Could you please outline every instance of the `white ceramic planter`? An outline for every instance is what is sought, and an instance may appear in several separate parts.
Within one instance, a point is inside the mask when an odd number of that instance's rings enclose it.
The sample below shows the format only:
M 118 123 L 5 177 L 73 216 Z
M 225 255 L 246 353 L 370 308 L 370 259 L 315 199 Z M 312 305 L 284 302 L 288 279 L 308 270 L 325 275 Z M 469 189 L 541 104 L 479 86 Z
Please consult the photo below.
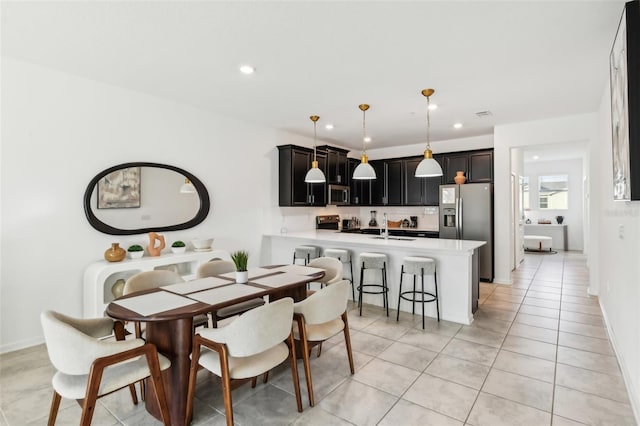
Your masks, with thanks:
M 236 271 L 236 283 L 238 283 L 243 284 L 248 282 L 248 271 Z
M 171 247 L 171 251 L 174 253 L 178 254 L 179 253 L 184 253 L 186 251 L 186 247 Z
M 128 254 L 129 258 L 132 259 L 138 259 L 143 257 L 144 253 L 144 251 L 135 251 L 133 252 L 129 251 Z

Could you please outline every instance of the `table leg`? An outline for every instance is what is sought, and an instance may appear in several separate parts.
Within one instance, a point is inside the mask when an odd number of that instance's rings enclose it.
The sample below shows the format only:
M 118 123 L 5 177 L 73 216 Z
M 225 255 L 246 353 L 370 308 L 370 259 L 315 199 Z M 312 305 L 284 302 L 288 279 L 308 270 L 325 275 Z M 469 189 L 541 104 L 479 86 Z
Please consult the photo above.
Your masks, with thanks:
M 185 424 L 186 407 L 190 365 L 190 355 L 192 346 L 193 318 L 186 318 L 172 321 L 150 322 L 146 323 L 146 338 L 148 342 L 155 344 L 159 352 L 171 360 L 171 367 L 163 372 L 164 386 L 171 419 L 171 425 L 181 425 Z M 148 412 L 158 419 L 162 418 L 157 402 L 155 392 L 149 378 L 147 379 L 146 394 L 146 407 Z

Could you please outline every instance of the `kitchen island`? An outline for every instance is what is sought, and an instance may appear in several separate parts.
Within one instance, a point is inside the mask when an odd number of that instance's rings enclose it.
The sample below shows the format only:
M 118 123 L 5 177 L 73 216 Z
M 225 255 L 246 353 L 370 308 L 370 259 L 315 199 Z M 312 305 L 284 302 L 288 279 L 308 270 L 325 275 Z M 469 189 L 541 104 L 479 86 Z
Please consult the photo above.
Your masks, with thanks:
M 313 245 L 323 248 L 344 248 L 353 251 L 353 267 L 356 285 L 358 285 L 360 275 L 359 252 L 376 252 L 385 253 L 390 261 L 387 267 L 390 309 L 397 309 L 399 283 L 402 261 L 405 256 L 424 256 L 434 258 L 437 263 L 438 284 L 441 319 L 469 325 L 473 320 L 473 313 L 477 308 L 479 279 L 478 274 L 478 248 L 484 245 L 485 241 L 453 240 L 449 239 L 390 237 L 386 239 L 373 235 L 346 233 L 330 230 L 313 230 L 302 232 L 263 235 L 261 264 L 286 264 L 292 262 L 295 247 L 301 245 Z M 382 306 L 382 297 L 378 295 L 365 295 L 363 301 L 367 303 Z M 431 317 L 436 317 L 435 303 L 426 303 L 425 314 Z M 400 310 L 411 312 L 412 305 L 404 300 Z M 425 278 L 425 287 L 433 288 L 429 278 Z M 416 313 L 422 312 L 419 304 L 416 305 Z M 404 282 L 408 283 L 409 275 Z M 379 274 L 375 278 L 379 281 Z

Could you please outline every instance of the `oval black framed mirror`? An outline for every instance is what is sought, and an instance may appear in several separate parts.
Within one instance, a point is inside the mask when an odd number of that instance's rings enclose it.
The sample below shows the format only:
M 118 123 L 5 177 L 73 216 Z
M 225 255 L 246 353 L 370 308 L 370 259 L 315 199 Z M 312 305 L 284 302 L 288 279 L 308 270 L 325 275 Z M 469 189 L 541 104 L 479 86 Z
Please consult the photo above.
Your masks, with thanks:
M 182 230 L 193 227 L 204 221 L 210 211 L 210 199 L 207 189 L 197 177 L 183 169 L 170 165 L 147 162 L 130 162 L 113 166 L 100 172 L 89 182 L 84 195 L 84 212 L 92 227 L 101 232 L 112 235 L 130 235 L 141 234 L 153 231 L 158 232 Z

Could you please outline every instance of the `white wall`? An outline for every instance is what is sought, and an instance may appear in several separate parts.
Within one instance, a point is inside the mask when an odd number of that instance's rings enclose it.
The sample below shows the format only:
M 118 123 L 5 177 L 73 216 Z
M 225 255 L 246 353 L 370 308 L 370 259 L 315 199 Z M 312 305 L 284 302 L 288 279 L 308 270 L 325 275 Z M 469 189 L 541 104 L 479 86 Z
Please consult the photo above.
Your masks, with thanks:
M 567 225 L 568 250 L 583 251 L 583 218 L 584 214 L 583 201 L 583 174 L 582 159 L 566 159 L 565 160 L 530 162 L 524 163 L 524 174 L 529 177 L 529 196 L 531 209 L 524 214 L 534 224 L 540 219 L 547 219 L 556 224 L 556 216 L 560 215 L 564 217 L 563 224 Z M 538 177 L 542 175 L 564 175 L 568 175 L 568 210 L 546 209 L 539 209 L 539 202 Z
M 600 302 L 612 342 L 625 378 L 637 419 L 640 419 L 640 312 L 639 308 L 640 302 L 640 201 L 630 202 L 613 201 L 612 153 L 609 85 L 606 85 L 598 115 L 598 141 L 593 141 L 591 147 L 592 160 L 590 161 L 591 193 L 590 226 L 592 238 L 590 247 L 591 281 L 591 290 L 599 294 Z
M 82 312 L 82 273 L 88 264 L 101 258 L 111 242 L 120 242 L 123 247 L 134 243 L 147 244 L 147 235 L 111 236 L 93 230 L 83 214 L 83 193 L 88 182 L 99 172 L 112 165 L 133 161 L 146 161 L 176 165 L 198 176 L 208 188 L 212 203 L 209 217 L 196 228 L 167 234 L 167 240 L 215 237 L 214 248 L 247 249 L 254 254 L 249 263 L 258 266 L 262 233 L 280 229 L 282 211 L 277 205 L 277 145 L 291 143 L 310 146 L 312 141 L 285 133 L 216 115 L 197 109 L 2 57 L 1 255 L 0 288 L 0 353 L 42 342 L 39 313 L 46 308 L 80 316 Z M 301 215 L 314 209 L 299 209 Z

